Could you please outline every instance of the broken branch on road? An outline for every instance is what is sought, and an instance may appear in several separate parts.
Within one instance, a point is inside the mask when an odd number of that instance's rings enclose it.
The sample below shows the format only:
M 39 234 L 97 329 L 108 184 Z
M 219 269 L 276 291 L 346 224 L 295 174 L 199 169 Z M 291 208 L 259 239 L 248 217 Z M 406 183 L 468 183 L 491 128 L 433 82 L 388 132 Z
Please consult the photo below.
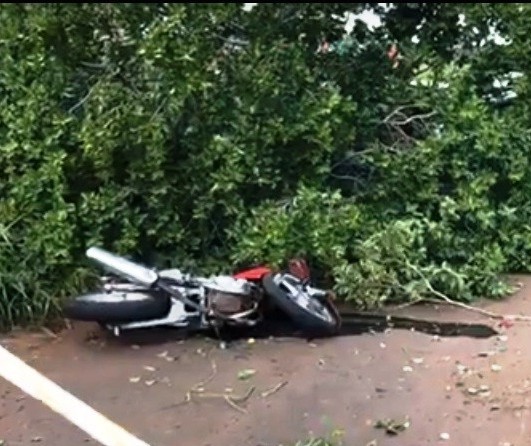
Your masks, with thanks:
M 272 388 L 261 393 L 262 398 L 265 398 L 277 392 L 282 388 L 288 384 L 288 381 L 283 381 Z
M 211 375 L 204 380 L 196 384 L 191 388 L 193 389 L 197 389 L 202 388 L 213 380 L 217 373 L 217 366 L 214 360 L 211 361 L 211 366 L 212 370 Z
M 255 388 L 254 386 L 251 386 L 245 394 L 241 396 L 238 396 L 231 393 L 210 393 L 192 389 L 187 395 L 189 395 L 189 400 L 186 402 L 191 401 L 191 395 L 194 394 L 202 398 L 220 398 L 224 400 L 234 409 L 242 413 L 247 413 L 246 409 L 245 409 L 238 404 L 246 402 L 254 392 Z
M 186 394 L 184 400 L 178 403 L 169 406 L 164 409 L 167 409 L 191 402 L 194 396 L 201 398 L 217 398 L 222 399 L 232 408 L 242 413 L 247 413 L 246 409 L 240 405 L 248 400 L 255 390 L 255 386 L 251 386 L 244 395 L 236 395 L 231 392 L 218 393 L 214 392 L 205 392 L 205 386 L 212 381 L 217 374 L 217 365 L 213 359 L 211 363 L 212 372 L 207 378 L 194 385 Z
M 424 284 L 429 292 L 437 298 L 422 297 L 414 301 L 407 304 L 408 306 L 424 302 L 433 303 L 441 303 L 450 305 L 488 317 L 497 320 L 519 322 L 531 322 L 531 316 L 527 315 L 504 315 L 480 308 L 469 305 L 462 302 L 456 301 L 450 298 L 444 294 L 436 290 L 422 272 L 415 266 L 408 262 L 407 265 L 411 269 L 423 280 Z

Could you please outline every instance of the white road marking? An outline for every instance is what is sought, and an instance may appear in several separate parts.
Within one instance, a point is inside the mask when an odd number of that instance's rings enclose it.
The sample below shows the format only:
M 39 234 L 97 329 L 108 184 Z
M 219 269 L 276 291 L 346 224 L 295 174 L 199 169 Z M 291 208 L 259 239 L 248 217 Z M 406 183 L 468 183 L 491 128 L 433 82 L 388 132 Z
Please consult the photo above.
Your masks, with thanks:
M 12 353 L 0 346 L 0 376 L 16 386 L 34 398 L 42 402 L 90 436 L 105 446 L 150 446 L 139 439 L 86 404 L 38 372 Z

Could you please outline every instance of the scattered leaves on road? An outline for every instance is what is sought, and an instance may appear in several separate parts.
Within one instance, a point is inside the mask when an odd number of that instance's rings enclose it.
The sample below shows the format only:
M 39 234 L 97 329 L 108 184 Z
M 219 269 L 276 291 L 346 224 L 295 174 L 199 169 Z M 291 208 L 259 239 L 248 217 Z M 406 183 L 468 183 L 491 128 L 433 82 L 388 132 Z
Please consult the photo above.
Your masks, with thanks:
M 467 393 L 470 395 L 477 395 L 479 390 L 474 387 L 470 387 L 467 389 Z
M 244 370 L 239 371 L 237 376 L 239 380 L 247 380 L 254 376 L 256 373 L 257 372 L 253 369 L 244 369 Z
M 456 367 L 459 374 L 464 374 L 470 369 L 464 365 L 460 363 L 457 363 Z
M 497 364 L 492 364 L 491 366 L 491 370 L 494 372 L 500 372 L 502 369 L 501 365 Z
M 130 377 L 129 380 L 131 383 L 136 383 L 140 382 L 140 380 L 141 378 L 137 376 L 138 377 Z
M 445 433 L 441 433 L 439 437 L 441 440 L 446 441 L 450 439 L 450 435 L 448 433 L 444 432 Z
M 384 429 L 388 435 L 396 435 L 410 427 L 410 422 L 407 416 L 404 421 L 397 421 L 393 419 L 385 419 L 377 421 L 374 427 L 377 429 Z

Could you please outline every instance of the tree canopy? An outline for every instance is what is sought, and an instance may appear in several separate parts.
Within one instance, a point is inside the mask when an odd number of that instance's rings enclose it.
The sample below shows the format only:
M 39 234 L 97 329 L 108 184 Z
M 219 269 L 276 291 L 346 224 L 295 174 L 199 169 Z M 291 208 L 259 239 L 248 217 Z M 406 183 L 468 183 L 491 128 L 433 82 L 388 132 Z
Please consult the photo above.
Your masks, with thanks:
M 163 268 L 170 265 L 201 272 L 227 271 L 239 264 L 263 261 L 277 266 L 290 256 L 307 256 L 321 280 L 334 287 L 338 294 L 361 308 L 419 299 L 438 292 L 459 300 L 504 296 L 510 289 L 502 273 L 529 271 L 531 264 L 531 151 L 528 66 L 531 62 L 531 7 L 525 3 L 259 3 L 244 9 L 243 4 L 131 3 L 0 3 L 0 178 L 0 322 L 3 326 L 38 321 L 57 313 L 60 300 L 86 287 L 95 271 L 83 260 L 86 247 L 97 244 Z M 372 27 L 355 17 L 368 10 L 381 21 Z M 351 32 L 344 31 L 349 19 L 353 24 Z

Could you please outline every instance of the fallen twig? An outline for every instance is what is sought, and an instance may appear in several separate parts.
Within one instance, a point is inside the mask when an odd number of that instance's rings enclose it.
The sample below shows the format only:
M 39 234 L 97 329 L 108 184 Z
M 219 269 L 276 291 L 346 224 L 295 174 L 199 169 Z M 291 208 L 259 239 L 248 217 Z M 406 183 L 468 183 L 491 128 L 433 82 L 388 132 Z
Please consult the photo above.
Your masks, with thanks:
M 444 294 L 434 289 L 430 282 L 418 268 L 408 262 L 408 266 L 420 276 L 429 292 L 431 292 L 438 299 L 428 298 L 420 298 L 412 302 L 411 305 L 423 302 L 436 303 L 442 303 L 457 307 L 480 314 L 487 317 L 498 320 L 509 320 L 523 322 L 531 322 L 531 316 L 525 315 L 505 315 L 469 305 L 462 302 L 456 301 L 450 298 Z
M 458 307 L 496 320 L 510 320 L 522 322 L 531 322 L 531 316 L 525 315 L 505 315 L 493 312 L 483 309 L 476 307 L 474 307 L 458 301 L 455 301 L 447 297 L 444 300 L 441 296 L 441 299 L 433 299 L 427 298 L 422 300 L 430 303 L 434 303 L 445 304 Z
M 240 396 L 233 395 L 230 393 L 204 392 L 206 391 L 198 389 L 193 389 L 188 393 L 194 394 L 202 398 L 220 398 L 229 397 L 235 402 L 245 402 L 251 395 L 254 392 L 255 388 L 253 385 L 244 395 Z
M 217 365 L 213 359 L 211 363 L 212 370 L 211 374 L 204 380 L 199 382 L 192 386 L 190 390 L 186 392 L 184 400 L 177 403 L 171 404 L 163 409 L 167 409 L 179 406 L 185 404 L 189 403 L 192 399 L 192 393 L 204 393 L 204 386 L 209 383 L 213 380 L 217 373 Z
M 221 398 L 225 400 L 231 407 L 238 411 L 244 413 L 248 413 L 245 409 L 238 404 L 247 401 L 254 391 L 256 387 L 252 386 L 244 395 L 240 396 L 234 396 L 230 394 L 222 393 L 208 393 L 197 390 L 193 390 L 186 395 L 190 395 L 190 401 L 191 399 L 191 393 L 197 394 L 200 398 Z
M 253 393 L 255 389 L 254 385 L 253 387 L 252 385 L 244 395 L 240 397 L 236 397 L 232 396 L 231 397 L 232 400 L 240 403 L 243 402 L 247 401 Z
M 468 311 L 474 312 L 493 319 L 500 320 L 509 319 L 514 321 L 527 322 L 531 322 L 531 316 L 523 315 L 505 315 L 493 312 L 480 308 L 469 305 L 462 302 L 456 301 L 451 299 L 447 296 L 435 290 L 429 282 L 427 282 L 426 285 L 428 287 L 429 291 L 439 298 L 437 299 L 431 299 L 427 298 L 426 301 L 433 303 L 444 303 L 449 305 L 458 307 L 464 309 Z
M 247 413 L 247 410 L 242 407 L 238 404 L 236 403 L 242 403 L 247 401 L 255 390 L 255 386 L 251 386 L 248 390 L 246 394 L 240 397 L 238 397 L 226 396 L 225 400 L 230 406 L 239 411 L 243 413 Z
M 225 395 L 224 399 L 231 407 L 240 412 L 245 414 L 247 413 L 246 409 L 243 408 L 234 402 L 229 396 Z
M 287 381 L 283 381 L 272 388 L 265 391 L 261 393 L 261 397 L 264 398 L 265 398 L 277 392 L 282 388 L 288 384 L 288 382 Z
M 187 392 L 186 392 L 184 400 L 166 407 L 164 409 L 172 408 L 184 404 L 191 402 L 194 395 L 200 398 L 218 398 L 222 399 L 234 409 L 242 413 L 248 413 L 245 409 L 238 404 L 243 403 L 248 400 L 255 390 L 255 386 L 251 386 L 245 394 L 240 396 L 229 393 L 205 392 L 204 387 L 213 380 L 217 373 L 217 365 L 213 359 L 211 363 L 212 370 L 211 374 L 204 380 L 197 383 Z
M 214 360 L 212 360 L 211 363 L 212 370 L 211 375 L 204 380 L 196 384 L 192 387 L 193 391 L 195 389 L 202 388 L 213 380 L 217 373 L 217 366 Z

